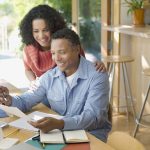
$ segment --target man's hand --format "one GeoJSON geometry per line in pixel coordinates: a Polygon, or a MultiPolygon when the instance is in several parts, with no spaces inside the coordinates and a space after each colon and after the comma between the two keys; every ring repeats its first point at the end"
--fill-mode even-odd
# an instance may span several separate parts
{"type": "Polygon", "coordinates": [[[0,104],[1,104],[5,105],[10,106],[12,102],[12,98],[9,94],[9,91],[6,87],[0,86],[0,104]]]}
{"type": "Polygon", "coordinates": [[[106,72],[106,68],[103,62],[97,61],[95,63],[96,70],[100,72],[106,72]]]}
{"type": "Polygon", "coordinates": [[[64,121],[63,120],[59,120],[54,118],[48,117],[44,117],[46,118],[43,118],[37,121],[38,122],[29,121],[30,124],[36,128],[40,129],[42,132],[46,133],[54,129],[63,129],[64,127],[64,121]]]}

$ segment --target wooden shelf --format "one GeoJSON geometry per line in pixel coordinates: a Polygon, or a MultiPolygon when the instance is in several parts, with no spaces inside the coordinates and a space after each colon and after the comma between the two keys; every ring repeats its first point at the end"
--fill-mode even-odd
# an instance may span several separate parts
{"type": "Polygon", "coordinates": [[[122,25],[118,26],[102,26],[102,29],[105,30],[115,32],[121,33],[125,34],[139,37],[150,38],[150,26],[137,27],[125,25],[122,25]]]}

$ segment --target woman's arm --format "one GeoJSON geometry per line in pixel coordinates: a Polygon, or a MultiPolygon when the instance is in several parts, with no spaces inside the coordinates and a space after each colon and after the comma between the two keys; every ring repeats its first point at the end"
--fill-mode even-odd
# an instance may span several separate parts
{"type": "MultiPolygon", "coordinates": [[[[98,61],[94,62],[96,70],[100,72],[106,72],[107,71],[105,65],[102,61],[98,61]]],[[[81,55],[86,58],[85,55],[85,53],[83,49],[82,48],[81,46],[80,55],[81,55]]]]}
{"type": "Polygon", "coordinates": [[[30,82],[36,80],[36,76],[32,70],[25,70],[26,77],[27,77],[30,82]]]}

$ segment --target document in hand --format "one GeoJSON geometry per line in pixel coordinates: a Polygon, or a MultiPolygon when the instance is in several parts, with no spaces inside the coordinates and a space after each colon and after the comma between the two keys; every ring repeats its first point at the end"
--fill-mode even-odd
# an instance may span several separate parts
{"type": "Polygon", "coordinates": [[[29,114],[24,117],[22,117],[16,120],[9,123],[10,126],[16,127],[22,129],[33,131],[37,132],[38,130],[38,129],[34,127],[27,122],[28,120],[32,120],[36,121],[44,117],[51,117],[55,118],[60,119],[63,117],[59,115],[57,115],[49,114],[38,111],[34,111],[36,112],[33,112],[29,114]]]}
{"type": "Polygon", "coordinates": [[[67,131],[53,130],[47,133],[42,133],[44,132],[40,131],[40,141],[43,143],[76,143],[89,142],[89,140],[86,134],[85,130],[79,130],[67,131]]]}

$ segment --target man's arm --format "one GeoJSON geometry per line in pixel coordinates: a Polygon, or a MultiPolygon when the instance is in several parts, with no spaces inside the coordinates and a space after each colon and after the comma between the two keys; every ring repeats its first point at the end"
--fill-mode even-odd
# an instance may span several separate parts
{"type": "Polygon", "coordinates": [[[32,70],[25,70],[25,74],[26,76],[30,82],[36,80],[36,76],[32,70]]]}
{"type": "Polygon", "coordinates": [[[6,102],[2,96],[0,96],[0,103],[8,106],[12,106],[17,107],[21,110],[25,112],[29,110],[38,103],[42,101],[45,97],[46,92],[44,83],[46,83],[43,81],[47,81],[46,75],[42,77],[41,76],[41,81],[40,83],[38,79],[36,83],[36,88],[32,89],[33,90],[28,90],[28,91],[18,96],[13,96],[13,97],[9,95],[9,92],[7,88],[3,87],[0,88],[0,93],[2,95],[1,93],[5,93],[7,101],[6,102]]]}

